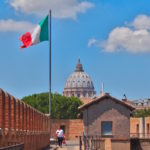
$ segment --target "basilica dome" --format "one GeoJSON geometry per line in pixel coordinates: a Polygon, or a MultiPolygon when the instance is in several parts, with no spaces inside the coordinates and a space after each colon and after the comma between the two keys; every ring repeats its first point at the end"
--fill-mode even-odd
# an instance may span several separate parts
{"type": "Polygon", "coordinates": [[[80,62],[80,58],[77,63],[75,71],[70,75],[66,81],[66,84],[65,85],[63,94],[66,96],[75,96],[81,98],[89,98],[93,97],[96,93],[94,90],[93,82],[92,81],[90,77],[87,73],[84,72],[82,65],[80,62]]]}

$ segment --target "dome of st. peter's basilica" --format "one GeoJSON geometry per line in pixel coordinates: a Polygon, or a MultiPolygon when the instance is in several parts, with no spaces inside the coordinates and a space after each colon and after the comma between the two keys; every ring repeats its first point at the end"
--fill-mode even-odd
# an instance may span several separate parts
{"type": "Polygon", "coordinates": [[[92,81],[88,74],[84,72],[82,65],[80,62],[80,59],[78,59],[78,62],[76,66],[76,70],[70,75],[66,81],[66,83],[64,89],[63,95],[66,96],[73,96],[81,98],[93,98],[91,97],[95,96],[96,92],[94,90],[94,86],[92,81]]]}

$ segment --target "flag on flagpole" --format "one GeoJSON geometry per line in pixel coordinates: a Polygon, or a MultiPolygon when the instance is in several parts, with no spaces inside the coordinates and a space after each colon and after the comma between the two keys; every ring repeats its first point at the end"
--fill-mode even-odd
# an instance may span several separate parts
{"type": "Polygon", "coordinates": [[[23,45],[19,48],[26,48],[28,47],[36,44],[43,41],[48,41],[48,16],[47,16],[42,20],[41,21],[35,28],[34,28],[32,32],[27,32],[20,37],[20,41],[22,41],[23,45]]]}

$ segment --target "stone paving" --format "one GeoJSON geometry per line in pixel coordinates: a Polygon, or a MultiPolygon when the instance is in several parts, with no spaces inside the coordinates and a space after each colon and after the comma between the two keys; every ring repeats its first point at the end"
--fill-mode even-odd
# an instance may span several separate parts
{"type": "Polygon", "coordinates": [[[62,148],[57,145],[52,145],[50,149],[53,150],[79,150],[79,141],[66,141],[66,144],[62,146],[62,148]]]}

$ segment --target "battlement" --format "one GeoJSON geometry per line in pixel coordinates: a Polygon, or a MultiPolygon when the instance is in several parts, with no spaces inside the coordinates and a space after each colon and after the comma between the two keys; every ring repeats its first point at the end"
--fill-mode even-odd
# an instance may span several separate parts
{"type": "Polygon", "coordinates": [[[49,143],[49,117],[30,106],[26,104],[22,101],[14,97],[8,93],[0,89],[0,147],[4,147],[10,145],[22,143],[24,143],[25,149],[31,149],[32,146],[32,150],[36,149],[40,149],[48,145],[49,143]]]}

